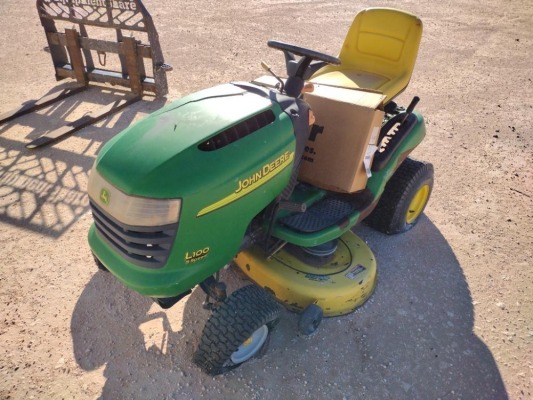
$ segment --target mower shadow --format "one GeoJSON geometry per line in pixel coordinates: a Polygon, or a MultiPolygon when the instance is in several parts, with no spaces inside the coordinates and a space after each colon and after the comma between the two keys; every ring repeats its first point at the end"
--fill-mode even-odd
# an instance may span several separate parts
{"type": "MultiPolygon", "coordinates": [[[[76,361],[83,370],[90,371],[105,366],[104,375],[106,379],[101,398],[204,398],[304,399],[508,399],[506,389],[490,350],[473,332],[473,306],[471,296],[461,266],[440,231],[424,216],[415,229],[402,235],[384,236],[362,225],[356,233],[370,244],[378,260],[378,287],[369,301],[352,315],[324,320],[318,332],[313,337],[299,337],[296,331],[297,316],[286,311],[271,340],[270,347],[265,356],[223,376],[209,378],[191,363],[191,359],[204,323],[210,314],[201,307],[204,295],[198,290],[168,311],[163,312],[149,300],[138,295],[125,288],[107,273],[97,272],[81,294],[72,317],[72,334],[76,361]]],[[[247,283],[230,270],[223,270],[222,277],[232,290],[247,283]]]]}

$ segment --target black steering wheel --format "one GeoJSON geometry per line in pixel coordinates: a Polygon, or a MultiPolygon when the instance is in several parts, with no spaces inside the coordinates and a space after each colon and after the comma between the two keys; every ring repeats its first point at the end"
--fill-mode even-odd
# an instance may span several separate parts
{"type": "Polygon", "coordinates": [[[312,60],[318,60],[323,61],[329,64],[338,65],[342,64],[339,58],[331,56],[327,54],[283,42],[274,40],[269,40],[267,43],[269,47],[287,52],[289,52],[302,57],[306,57],[312,60]]]}
{"type": "Polygon", "coordinates": [[[284,52],[287,70],[287,81],[282,89],[288,95],[292,97],[299,97],[304,85],[304,81],[317,69],[324,63],[336,65],[341,64],[341,59],[309,49],[270,39],[267,43],[269,47],[280,50],[284,52]],[[313,60],[322,61],[317,65],[311,65],[313,60]],[[296,61],[294,55],[301,56],[300,60],[296,61]]]}

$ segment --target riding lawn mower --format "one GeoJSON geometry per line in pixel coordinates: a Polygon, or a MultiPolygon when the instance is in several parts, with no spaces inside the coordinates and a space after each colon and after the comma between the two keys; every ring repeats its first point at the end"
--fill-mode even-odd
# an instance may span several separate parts
{"type": "Polygon", "coordinates": [[[307,335],[314,333],[323,318],[348,314],[368,300],[376,285],[376,258],[365,242],[351,231],[361,221],[390,235],[406,231],[416,224],[428,201],[433,183],[433,166],[407,157],[425,137],[424,118],[414,110],[417,97],[404,109],[392,100],[409,85],[422,33],[422,22],[412,14],[389,8],[369,8],[357,14],[338,57],[277,41],[269,41],[267,46],[284,52],[287,78],[280,78],[265,64],[264,68],[271,74],[250,82],[227,83],[194,93],[172,103],[118,134],[102,148],[91,172],[88,190],[94,221],[89,232],[89,243],[98,266],[138,293],[150,297],[163,308],[169,308],[199,286],[207,295],[206,306],[212,309],[193,359],[209,375],[216,375],[232,369],[263,352],[269,336],[281,316],[281,305],[300,314],[299,333],[307,335]],[[225,284],[219,280],[219,271],[231,263],[253,283],[227,295],[225,284]],[[333,184],[345,171],[346,162],[354,164],[357,174],[351,177],[347,186],[333,184]],[[354,114],[369,98],[373,100],[370,117],[353,120],[354,114]],[[363,143],[353,147],[332,133],[338,129],[363,143]],[[314,165],[319,153],[331,153],[333,139],[335,149],[322,166],[314,165]],[[320,146],[320,141],[327,137],[330,144],[320,146]]]}

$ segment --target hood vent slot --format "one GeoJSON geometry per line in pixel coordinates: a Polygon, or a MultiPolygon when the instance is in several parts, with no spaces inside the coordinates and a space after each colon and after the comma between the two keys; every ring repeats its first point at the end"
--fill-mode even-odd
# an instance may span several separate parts
{"type": "Polygon", "coordinates": [[[271,109],[255,115],[223,131],[203,142],[199,144],[198,148],[203,151],[212,151],[220,149],[249,135],[274,122],[275,120],[275,116],[271,109]]]}

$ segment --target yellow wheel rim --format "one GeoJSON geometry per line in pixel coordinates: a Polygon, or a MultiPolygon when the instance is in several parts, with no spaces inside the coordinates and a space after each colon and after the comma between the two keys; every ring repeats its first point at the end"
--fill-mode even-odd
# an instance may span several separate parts
{"type": "Polygon", "coordinates": [[[430,188],[428,184],[421,186],[413,198],[409,206],[406,216],[406,224],[412,224],[420,216],[428,200],[430,191],[430,188]]]}

